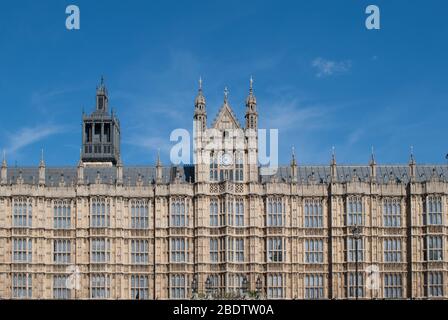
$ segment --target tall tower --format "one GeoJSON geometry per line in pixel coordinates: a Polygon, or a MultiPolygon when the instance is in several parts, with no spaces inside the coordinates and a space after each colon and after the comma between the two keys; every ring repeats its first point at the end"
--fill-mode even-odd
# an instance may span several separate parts
{"type": "Polygon", "coordinates": [[[202,80],[200,77],[199,82],[199,86],[198,93],[195,99],[195,106],[194,119],[197,126],[196,128],[194,129],[199,131],[205,132],[207,124],[206,102],[202,89],[202,80]]]}
{"type": "Polygon", "coordinates": [[[199,86],[198,93],[196,97],[194,102],[195,108],[193,120],[193,128],[194,142],[193,150],[194,154],[195,170],[195,182],[202,182],[206,180],[207,168],[207,163],[206,163],[204,147],[205,147],[203,139],[206,134],[207,126],[206,100],[203,94],[202,87],[202,80],[200,77],[199,82],[199,86]]]}
{"type": "Polygon", "coordinates": [[[87,165],[90,163],[117,164],[118,160],[120,157],[120,127],[118,118],[116,118],[114,112],[109,113],[108,106],[108,93],[102,76],[100,84],[97,88],[96,95],[96,107],[94,112],[89,115],[83,114],[82,149],[82,155],[81,160],[87,165]]]}
{"type": "Polygon", "coordinates": [[[245,116],[246,122],[246,129],[252,129],[256,130],[258,126],[258,115],[256,106],[257,104],[255,95],[253,93],[253,79],[251,76],[250,81],[250,87],[249,94],[246,100],[246,112],[245,116]]]}
{"type": "Polygon", "coordinates": [[[247,163],[248,177],[250,182],[257,182],[259,174],[258,171],[258,130],[257,132],[258,124],[258,115],[256,105],[257,105],[256,98],[253,92],[253,79],[251,75],[250,80],[250,85],[249,94],[246,100],[246,112],[245,116],[246,122],[246,137],[248,137],[247,154],[247,163]]]}

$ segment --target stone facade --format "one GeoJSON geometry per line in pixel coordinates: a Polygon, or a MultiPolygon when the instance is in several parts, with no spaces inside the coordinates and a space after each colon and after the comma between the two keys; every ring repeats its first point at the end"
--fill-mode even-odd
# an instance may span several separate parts
{"type": "MultiPolygon", "coordinates": [[[[217,162],[178,166],[163,166],[160,161],[149,167],[124,167],[118,152],[112,151],[113,161],[82,155],[77,167],[67,168],[46,167],[43,157],[37,168],[10,168],[4,158],[0,176],[0,298],[64,299],[160,299],[256,296],[271,299],[338,299],[429,298],[446,299],[448,295],[448,202],[448,167],[444,165],[417,165],[412,154],[408,165],[376,165],[373,153],[369,164],[362,166],[337,165],[334,154],[328,166],[298,166],[294,153],[290,165],[280,167],[274,175],[261,175],[258,166],[249,160],[258,153],[256,144],[244,143],[240,152],[234,149],[230,159],[214,158],[217,162]]],[[[230,106],[226,92],[223,106],[211,127],[220,131],[241,127],[230,106]]],[[[195,131],[208,131],[205,99],[201,87],[195,101],[195,131]]],[[[258,115],[251,82],[246,111],[244,132],[256,132],[258,115]]],[[[198,142],[198,153],[209,152],[198,142]]],[[[114,126],[119,134],[119,122],[114,120],[114,126]]]]}

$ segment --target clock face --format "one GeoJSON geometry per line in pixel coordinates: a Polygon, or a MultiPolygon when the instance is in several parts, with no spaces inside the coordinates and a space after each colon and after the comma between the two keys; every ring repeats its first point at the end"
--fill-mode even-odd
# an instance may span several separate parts
{"type": "Polygon", "coordinates": [[[222,165],[231,165],[232,163],[232,158],[231,154],[226,153],[226,154],[223,155],[221,161],[222,165]]]}

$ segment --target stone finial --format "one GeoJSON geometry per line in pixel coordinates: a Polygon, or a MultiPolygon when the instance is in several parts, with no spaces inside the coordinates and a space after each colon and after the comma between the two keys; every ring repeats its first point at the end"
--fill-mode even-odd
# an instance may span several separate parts
{"type": "Polygon", "coordinates": [[[2,167],[7,167],[6,154],[6,152],[3,148],[3,154],[2,167]]]}
{"type": "Polygon", "coordinates": [[[336,161],[335,152],[335,148],[333,145],[332,150],[332,157],[330,166],[332,181],[336,182],[337,180],[337,170],[336,161]]]}
{"type": "Polygon", "coordinates": [[[293,145],[292,149],[292,153],[291,168],[291,179],[293,183],[296,182],[297,182],[297,164],[295,156],[295,150],[293,145]]]}
{"type": "Polygon", "coordinates": [[[410,177],[411,181],[414,181],[416,176],[416,162],[414,156],[413,146],[411,146],[409,166],[410,173],[410,177]]]}
{"type": "Polygon", "coordinates": [[[371,180],[374,181],[376,180],[376,162],[375,160],[374,149],[372,145],[371,150],[371,157],[369,165],[370,165],[370,170],[371,180]]]}

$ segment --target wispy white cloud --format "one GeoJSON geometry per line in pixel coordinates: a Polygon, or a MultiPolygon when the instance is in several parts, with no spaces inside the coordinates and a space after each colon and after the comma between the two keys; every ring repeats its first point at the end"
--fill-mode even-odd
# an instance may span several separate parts
{"type": "Polygon", "coordinates": [[[14,132],[6,133],[7,139],[5,151],[9,154],[16,154],[20,150],[41,140],[52,135],[57,134],[63,131],[64,129],[63,127],[55,125],[40,125],[32,127],[24,127],[14,132]]]}
{"type": "Polygon", "coordinates": [[[316,77],[326,77],[334,75],[344,73],[350,70],[352,64],[350,60],[340,61],[334,61],[326,59],[320,57],[316,57],[312,62],[312,67],[316,68],[316,77]]]}

